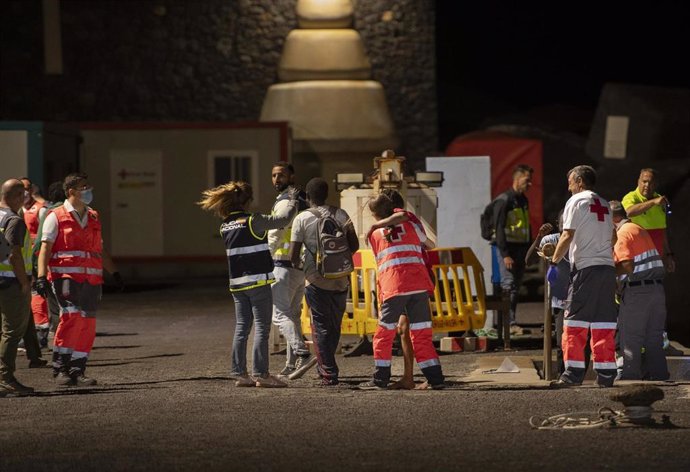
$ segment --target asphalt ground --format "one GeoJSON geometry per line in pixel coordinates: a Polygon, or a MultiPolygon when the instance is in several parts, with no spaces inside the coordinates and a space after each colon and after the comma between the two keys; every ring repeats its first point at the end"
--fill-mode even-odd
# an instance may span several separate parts
{"type": "MultiPolygon", "coordinates": [[[[147,290],[105,295],[98,317],[98,334],[87,372],[100,383],[91,388],[57,388],[48,369],[28,369],[25,358],[19,358],[18,379],[38,391],[31,397],[0,398],[0,471],[217,470],[348,470],[492,470],[641,470],[690,471],[690,386],[676,383],[662,386],[666,398],[656,403],[657,419],[665,413],[676,428],[620,428],[546,431],[530,428],[529,418],[584,411],[592,415],[601,407],[622,407],[608,398],[613,389],[599,389],[590,385],[564,390],[553,390],[540,383],[513,385],[496,382],[463,382],[463,377],[475,369],[481,356],[498,355],[474,353],[443,355],[441,359],[450,387],[442,391],[357,391],[352,386],[369,379],[373,369],[373,357],[338,358],[343,382],[339,387],[318,388],[314,370],[284,389],[235,388],[229,377],[231,343],[234,324],[232,300],[221,279],[187,284],[173,284],[147,290]]],[[[503,355],[539,357],[531,345],[503,355]]],[[[284,363],[283,356],[271,356],[271,371],[278,372],[284,363]]],[[[402,358],[394,358],[394,374],[401,372],[402,358]]]]}

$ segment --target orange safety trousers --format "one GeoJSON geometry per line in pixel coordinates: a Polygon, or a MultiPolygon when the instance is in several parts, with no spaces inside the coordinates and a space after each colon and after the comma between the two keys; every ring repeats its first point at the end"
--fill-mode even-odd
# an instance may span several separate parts
{"type": "Polygon", "coordinates": [[[591,339],[590,343],[592,352],[594,370],[607,370],[616,369],[615,348],[615,342],[616,322],[590,322],[575,320],[564,320],[562,347],[565,366],[580,369],[586,369],[584,352],[590,330],[591,330],[591,339]]]}
{"type": "Polygon", "coordinates": [[[40,295],[36,293],[32,292],[31,301],[31,309],[34,321],[36,328],[40,330],[49,328],[49,314],[47,302],[45,298],[40,295]]]}
{"type": "MultiPolygon", "coordinates": [[[[373,340],[373,345],[375,365],[390,366],[392,361],[392,346],[397,330],[397,324],[392,328],[379,324],[375,332],[373,340]]],[[[412,341],[415,358],[418,364],[425,364],[434,359],[438,359],[432,340],[432,328],[420,328],[416,329],[410,328],[410,336],[412,341]]]]}
{"type": "Polygon", "coordinates": [[[70,354],[73,359],[84,357],[88,357],[93,346],[96,332],[96,317],[86,317],[82,311],[74,311],[61,314],[54,340],[56,349],[62,354],[70,354]]]}

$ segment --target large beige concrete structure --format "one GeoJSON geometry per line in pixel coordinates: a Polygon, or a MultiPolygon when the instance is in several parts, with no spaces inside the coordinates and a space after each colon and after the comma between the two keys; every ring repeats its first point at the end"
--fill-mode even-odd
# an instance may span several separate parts
{"type": "MultiPolygon", "coordinates": [[[[379,153],[381,149],[396,147],[397,141],[382,85],[371,79],[371,68],[360,34],[350,27],[353,17],[353,6],[349,0],[300,0],[297,4],[297,12],[301,29],[294,30],[287,36],[277,75],[283,83],[273,85],[268,90],[260,116],[260,121],[289,121],[292,131],[294,161],[304,179],[318,175],[330,180],[339,172],[371,172],[371,156],[379,153]]],[[[330,200],[338,201],[334,191],[330,200]]]]}
{"type": "Polygon", "coordinates": [[[296,7],[300,28],[347,28],[352,24],[353,6],[351,0],[299,0],[296,7]]]}
{"type": "Polygon", "coordinates": [[[286,40],[279,68],[279,77],[282,82],[333,79],[355,79],[364,80],[370,78],[371,72],[371,67],[365,52],[361,38],[358,32],[352,29],[326,29],[304,30],[298,29],[290,32],[286,40]]]}

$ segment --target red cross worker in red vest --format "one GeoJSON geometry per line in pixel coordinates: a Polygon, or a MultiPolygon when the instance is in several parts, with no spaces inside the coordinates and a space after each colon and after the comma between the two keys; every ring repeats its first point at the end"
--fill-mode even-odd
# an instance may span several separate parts
{"type": "Polygon", "coordinates": [[[586,370],[584,351],[590,330],[593,366],[597,374],[596,384],[601,387],[611,387],[616,377],[615,342],[617,311],[615,301],[616,279],[613,257],[613,245],[615,241],[615,232],[608,202],[593,191],[597,175],[591,166],[579,165],[568,172],[568,189],[572,195],[566,204],[563,215],[563,231],[560,237],[547,274],[549,280],[555,280],[558,274],[557,263],[568,253],[571,267],[571,277],[564,318],[562,346],[565,369],[559,380],[552,382],[553,387],[565,387],[582,384],[586,370]]]}
{"type": "MultiPolygon", "coordinates": [[[[414,352],[409,330],[409,321],[405,312],[399,317],[398,328],[398,332],[404,363],[403,375],[398,380],[389,385],[389,389],[407,389],[424,388],[425,384],[418,386],[415,384],[413,375],[414,357],[414,352]]],[[[370,228],[366,236],[366,241],[369,241],[371,235],[375,230],[407,221],[411,223],[426,236],[426,232],[422,223],[414,213],[405,210],[405,202],[401,194],[396,189],[383,189],[380,194],[389,197],[393,204],[394,208],[393,213],[390,217],[374,222],[370,228]]],[[[434,277],[428,253],[426,249],[433,248],[433,243],[427,239],[423,245],[423,258],[431,279],[434,283],[434,277]]],[[[433,294],[433,288],[428,294],[433,294]]]]}
{"type": "Polygon", "coordinates": [[[97,305],[100,300],[104,266],[111,274],[116,272],[111,259],[103,255],[101,225],[97,212],[89,207],[93,197],[93,188],[89,185],[87,174],[77,173],[66,176],[63,186],[67,198],[62,206],[54,209],[46,218],[43,224],[38,264],[36,290],[45,296],[48,290],[54,290],[60,309],[60,320],[56,331],[53,350],[53,371],[58,385],[67,386],[71,385],[84,386],[97,384],[95,380],[85,376],[86,363],[95,339],[97,305]]]}
{"type": "MultiPolygon", "coordinates": [[[[31,181],[26,177],[22,177],[21,180],[25,190],[25,195],[23,207],[23,217],[29,233],[31,244],[33,245],[37,236],[40,220],[48,210],[45,204],[45,200],[41,202],[37,200],[33,197],[33,186],[31,181]]],[[[41,347],[46,347],[48,342],[49,320],[48,306],[45,298],[41,296],[34,290],[32,290],[31,297],[31,310],[41,347]]]]}
{"type": "MultiPolygon", "coordinates": [[[[388,227],[377,229],[370,234],[369,241],[377,261],[377,290],[379,302],[379,322],[373,339],[375,370],[372,380],[358,386],[362,390],[387,389],[390,381],[391,371],[392,346],[396,333],[399,319],[402,312],[407,315],[415,358],[426,379],[426,387],[433,389],[445,388],[444,378],[438,356],[432,342],[432,325],[428,292],[434,289],[423,256],[423,244],[428,248],[434,247],[422,230],[408,220],[404,212],[398,212],[401,221],[388,227]]],[[[369,203],[369,208],[376,219],[380,220],[390,217],[394,212],[396,206],[389,196],[382,194],[369,203]]]]}

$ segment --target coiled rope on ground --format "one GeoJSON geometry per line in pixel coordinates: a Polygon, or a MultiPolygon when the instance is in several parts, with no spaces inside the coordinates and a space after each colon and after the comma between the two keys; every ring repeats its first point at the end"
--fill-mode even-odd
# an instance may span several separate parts
{"type": "MultiPolygon", "coordinates": [[[[585,429],[606,428],[626,426],[656,425],[656,422],[651,418],[652,408],[645,406],[628,406],[625,410],[621,411],[614,410],[609,407],[602,407],[596,412],[574,412],[556,415],[552,416],[540,421],[536,416],[531,417],[529,421],[532,428],[543,430],[566,429],[585,429]]],[[[662,424],[668,424],[668,417],[664,415],[662,424]]]]}

